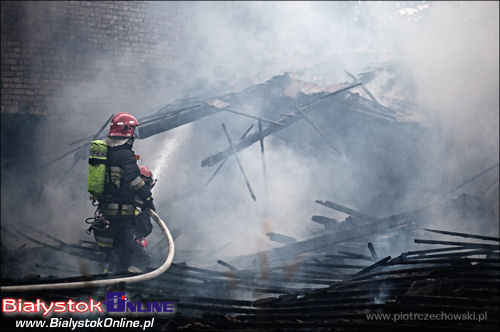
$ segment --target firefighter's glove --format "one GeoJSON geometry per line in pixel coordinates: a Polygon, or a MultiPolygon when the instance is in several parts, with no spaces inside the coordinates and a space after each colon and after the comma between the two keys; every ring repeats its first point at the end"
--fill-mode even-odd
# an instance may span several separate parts
{"type": "Polygon", "coordinates": [[[147,209],[149,208],[154,211],[156,212],[153,202],[153,198],[151,197],[150,197],[145,200],[144,199],[143,205],[143,209],[147,209]]]}
{"type": "Polygon", "coordinates": [[[146,247],[148,243],[147,239],[145,238],[136,238],[136,242],[143,248],[147,248],[146,247]]]}

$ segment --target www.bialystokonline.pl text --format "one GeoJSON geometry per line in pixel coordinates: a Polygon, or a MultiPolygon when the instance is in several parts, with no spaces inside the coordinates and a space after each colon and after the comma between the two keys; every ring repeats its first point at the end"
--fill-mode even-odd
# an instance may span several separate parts
{"type": "Polygon", "coordinates": [[[69,328],[73,330],[80,328],[136,328],[145,330],[154,326],[154,318],[148,319],[143,321],[139,320],[133,320],[125,318],[116,319],[110,317],[106,318],[88,319],[58,318],[55,317],[48,320],[41,319],[35,320],[22,319],[16,320],[15,325],[18,328],[69,328]]]}

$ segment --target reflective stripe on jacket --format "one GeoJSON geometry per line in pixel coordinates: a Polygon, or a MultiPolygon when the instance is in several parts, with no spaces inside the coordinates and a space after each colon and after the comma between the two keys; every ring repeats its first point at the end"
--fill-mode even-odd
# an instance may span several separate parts
{"type": "Polygon", "coordinates": [[[136,195],[143,200],[151,197],[151,192],[140,177],[140,172],[132,147],[131,141],[127,140],[124,144],[109,147],[107,156],[108,164],[109,178],[107,177],[105,189],[105,194],[107,198],[106,204],[103,204],[103,213],[109,215],[135,215],[135,201],[134,196],[136,195]],[[110,204],[119,204],[112,207],[110,204]]]}

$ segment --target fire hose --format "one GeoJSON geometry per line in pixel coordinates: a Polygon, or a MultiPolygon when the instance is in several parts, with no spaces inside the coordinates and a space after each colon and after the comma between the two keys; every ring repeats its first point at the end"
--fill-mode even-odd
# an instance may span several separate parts
{"type": "Polygon", "coordinates": [[[167,271],[173,262],[175,248],[173,239],[166,225],[156,212],[150,209],[145,210],[155,221],[163,232],[168,244],[168,254],[162,265],[156,269],[150,272],[134,276],[115,278],[103,280],[95,280],[74,282],[62,283],[53,283],[12,286],[0,286],[0,292],[19,292],[32,291],[51,290],[74,289],[92,287],[97,287],[114,285],[120,283],[135,283],[145,281],[159,276],[167,271]]]}

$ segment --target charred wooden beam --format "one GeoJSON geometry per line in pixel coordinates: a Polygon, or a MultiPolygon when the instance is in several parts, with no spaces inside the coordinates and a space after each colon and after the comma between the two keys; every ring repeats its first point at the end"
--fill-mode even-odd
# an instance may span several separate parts
{"type": "Polygon", "coordinates": [[[454,236],[461,237],[479,239],[483,240],[500,242],[500,238],[496,237],[487,236],[477,235],[472,234],[455,232],[438,230],[429,229],[425,228],[424,230],[431,232],[437,233],[454,236]]]}
{"type": "Polygon", "coordinates": [[[285,244],[289,244],[297,242],[297,240],[293,237],[288,236],[277,233],[269,232],[271,233],[266,233],[266,236],[272,241],[273,241],[285,244]]]}
{"type": "Polygon", "coordinates": [[[462,246],[457,246],[455,247],[441,248],[422,250],[415,251],[411,251],[401,254],[404,256],[420,255],[424,255],[428,253],[441,252],[453,251],[462,250],[466,250],[470,249],[462,246]]]}
{"type": "Polygon", "coordinates": [[[420,255],[413,257],[410,258],[412,259],[427,259],[436,258],[457,257],[461,257],[475,255],[485,255],[491,253],[491,251],[482,249],[477,249],[479,250],[475,250],[463,252],[445,253],[441,254],[425,255],[420,255]]]}
{"type": "Polygon", "coordinates": [[[489,249],[497,251],[500,250],[500,246],[498,245],[487,244],[477,243],[459,242],[447,241],[432,240],[420,239],[415,239],[414,241],[415,243],[424,244],[434,244],[447,245],[460,246],[467,247],[482,248],[489,249]]]}
{"type": "Polygon", "coordinates": [[[338,224],[338,221],[332,218],[325,217],[323,216],[316,215],[311,217],[312,221],[322,224],[325,228],[328,228],[338,224]]]}
{"type": "Polygon", "coordinates": [[[340,204],[329,201],[324,201],[316,200],[315,202],[321,205],[323,205],[330,208],[347,214],[360,219],[370,221],[377,221],[378,219],[359,212],[347,207],[340,204]]]}
{"type": "MultiPolygon", "coordinates": [[[[228,160],[229,156],[225,159],[224,159],[213,173],[206,183],[205,186],[207,186],[218,173],[221,169],[227,160],[228,160]]],[[[245,133],[241,136],[240,141],[244,139],[247,135],[249,131],[253,128],[254,125],[253,124],[244,132],[245,133]]]]}
{"type": "Polygon", "coordinates": [[[259,117],[258,122],[258,130],[261,152],[261,159],[263,171],[264,179],[266,194],[267,194],[268,187],[267,178],[267,172],[265,160],[264,147],[264,138],[262,126],[262,121],[259,117]]]}
{"type": "Polygon", "coordinates": [[[250,184],[243,168],[240,161],[238,155],[237,157],[237,152],[234,147],[232,140],[223,122],[221,124],[224,132],[226,136],[231,149],[240,170],[244,178],[249,192],[253,200],[256,201],[256,198],[250,184]]]}
{"type": "Polygon", "coordinates": [[[374,261],[378,260],[378,256],[374,248],[372,243],[370,241],[368,244],[368,248],[371,254],[372,258],[373,262],[374,261]]]}
{"type": "Polygon", "coordinates": [[[240,141],[244,139],[247,136],[250,131],[254,126],[254,124],[251,124],[249,128],[244,132],[240,138],[240,141]]]}
{"type": "Polygon", "coordinates": [[[230,264],[225,262],[222,260],[217,260],[217,263],[225,267],[234,272],[238,271],[238,269],[230,264]]]}
{"type": "Polygon", "coordinates": [[[427,259],[423,258],[410,260],[405,260],[392,263],[390,264],[395,265],[400,265],[423,264],[464,264],[469,265],[473,262],[489,264],[500,264],[500,259],[484,258],[483,259],[479,258],[457,257],[448,257],[448,259],[427,259]]]}

